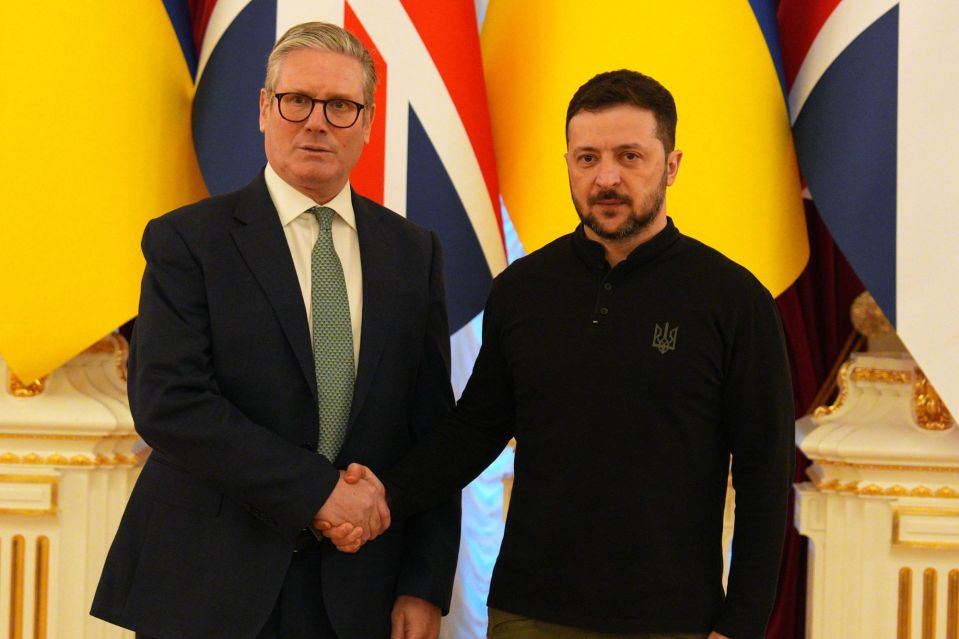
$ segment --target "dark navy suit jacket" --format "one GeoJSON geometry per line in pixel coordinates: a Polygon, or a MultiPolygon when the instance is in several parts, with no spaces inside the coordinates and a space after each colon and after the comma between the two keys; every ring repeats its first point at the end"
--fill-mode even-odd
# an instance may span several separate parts
{"type": "MultiPolygon", "coordinates": [[[[141,245],[147,262],[129,361],[128,395],[137,430],[153,450],[137,482],[105,564],[92,609],[94,616],[160,639],[252,639],[272,610],[292,555],[294,539],[308,525],[337,482],[339,469],[356,460],[378,472],[391,466],[453,405],[449,381],[449,340],[440,251],[436,236],[375,203],[353,193],[363,275],[363,309],[361,346],[351,415],[343,448],[333,465],[317,453],[318,415],[313,356],[307,318],[288,245],[261,173],[247,188],[182,208],[148,223],[141,245]]],[[[326,542],[322,559],[324,603],[340,639],[388,637],[392,604],[399,594],[416,595],[448,609],[459,541],[459,497],[423,515],[395,522],[387,532],[353,555],[340,553],[326,542]]]]}

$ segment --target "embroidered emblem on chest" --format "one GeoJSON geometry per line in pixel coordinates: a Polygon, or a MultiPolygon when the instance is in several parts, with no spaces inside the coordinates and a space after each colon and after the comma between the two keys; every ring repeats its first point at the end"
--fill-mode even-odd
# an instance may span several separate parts
{"type": "Polygon", "coordinates": [[[678,330],[678,326],[671,329],[668,322],[662,327],[658,323],[655,325],[653,338],[652,347],[658,350],[662,355],[670,351],[675,350],[676,346],[678,330]]]}

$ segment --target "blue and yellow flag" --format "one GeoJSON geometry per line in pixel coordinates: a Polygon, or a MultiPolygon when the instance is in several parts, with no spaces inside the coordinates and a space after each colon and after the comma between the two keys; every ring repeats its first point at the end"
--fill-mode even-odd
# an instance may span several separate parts
{"type": "Polygon", "coordinates": [[[500,185],[505,204],[528,252],[573,229],[578,219],[571,203],[565,163],[564,123],[567,104],[577,88],[598,72],[628,67],[656,78],[674,94],[679,112],[677,147],[685,152],[677,181],[668,194],[669,212],[683,232],[702,240],[751,270],[775,296],[789,286],[803,269],[809,253],[798,173],[778,63],[775,15],[770,2],[739,0],[717,3],[681,0],[667,2],[542,0],[491,0],[482,34],[484,63],[500,185]]]}
{"type": "Polygon", "coordinates": [[[143,264],[138,241],[147,220],[206,194],[196,164],[190,133],[190,110],[193,88],[190,72],[168,13],[160,0],[133,3],[98,0],[79,2],[40,0],[28,3],[2,3],[0,22],[5,25],[0,51],[8,72],[0,90],[0,118],[6,125],[0,140],[0,172],[5,186],[0,230],[0,351],[12,372],[25,381],[46,374],[135,315],[143,264]]]}

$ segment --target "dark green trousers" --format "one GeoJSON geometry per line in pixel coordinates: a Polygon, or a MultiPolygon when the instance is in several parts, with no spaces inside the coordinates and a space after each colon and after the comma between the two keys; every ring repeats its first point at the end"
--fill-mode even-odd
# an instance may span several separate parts
{"type": "Polygon", "coordinates": [[[592,631],[535,620],[511,613],[489,608],[489,621],[487,633],[488,639],[705,639],[706,635],[694,633],[608,633],[592,631]]]}

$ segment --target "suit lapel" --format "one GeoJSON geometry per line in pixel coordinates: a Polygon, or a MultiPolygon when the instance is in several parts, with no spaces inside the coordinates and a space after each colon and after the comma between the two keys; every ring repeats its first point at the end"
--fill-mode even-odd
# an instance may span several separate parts
{"type": "Polygon", "coordinates": [[[246,189],[233,216],[242,224],[232,231],[233,238],[243,258],[268,297],[281,327],[289,342],[316,402],[316,387],[313,357],[305,308],[292,259],[283,229],[261,173],[246,189]]]}
{"type": "Polygon", "coordinates": [[[375,213],[364,199],[353,193],[352,198],[355,214],[360,248],[363,283],[363,315],[361,325],[361,337],[357,377],[354,390],[349,426],[353,425],[371,387],[376,367],[382,354],[389,332],[393,296],[396,289],[395,279],[401,271],[402,266],[397,259],[391,239],[381,227],[375,213]]]}

